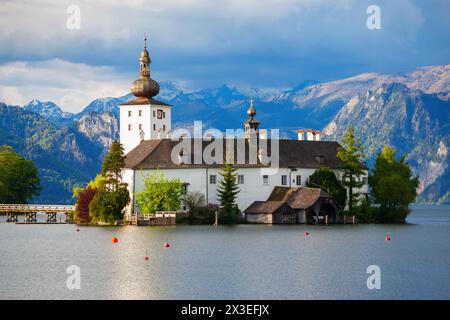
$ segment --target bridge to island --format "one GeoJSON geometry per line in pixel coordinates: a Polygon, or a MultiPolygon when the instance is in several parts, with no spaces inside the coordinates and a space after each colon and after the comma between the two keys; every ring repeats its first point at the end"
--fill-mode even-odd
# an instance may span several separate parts
{"type": "Polygon", "coordinates": [[[75,206],[71,205],[51,205],[29,204],[0,204],[0,213],[6,214],[6,222],[10,223],[25,224],[37,224],[43,222],[38,222],[37,215],[38,213],[42,213],[46,214],[46,218],[45,223],[47,224],[68,223],[72,222],[72,216],[75,210],[75,206]],[[57,217],[58,213],[66,215],[64,222],[58,222],[57,217]],[[23,215],[24,219],[23,222],[19,222],[19,215],[23,215]]]}

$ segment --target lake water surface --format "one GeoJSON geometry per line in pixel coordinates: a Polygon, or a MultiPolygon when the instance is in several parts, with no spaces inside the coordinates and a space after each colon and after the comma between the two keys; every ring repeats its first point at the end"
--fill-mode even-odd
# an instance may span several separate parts
{"type": "Polygon", "coordinates": [[[450,207],[415,207],[406,225],[287,226],[275,225],[241,225],[233,227],[191,226],[161,227],[80,227],[73,225],[19,225],[0,223],[0,299],[450,299],[450,207]],[[369,265],[378,265],[381,270],[381,290],[369,290],[366,285],[368,275],[366,271],[369,265]],[[65,284],[69,275],[65,270],[72,265],[80,266],[81,273],[81,290],[69,290],[65,284]],[[119,243],[113,245],[111,237],[119,237],[119,243]],[[172,244],[168,250],[162,246],[165,242],[172,244]],[[391,236],[391,241],[384,241],[387,234],[391,236]],[[305,231],[311,232],[309,236],[304,235],[305,231]],[[150,260],[143,259],[147,254],[150,260]]]}

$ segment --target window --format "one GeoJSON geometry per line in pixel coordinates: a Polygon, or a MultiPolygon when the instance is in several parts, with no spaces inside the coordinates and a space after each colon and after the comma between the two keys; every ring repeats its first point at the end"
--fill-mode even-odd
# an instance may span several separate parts
{"type": "Polygon", "coordinates": [[[165,112],[163,112],[163,118],[165,118],[165,112]]]}
{"type": "Polygon", "coordinates": [[[238,184],[244,184],[244,175],[238,175],[238,184]]]}
{"type": "Polygon", "coordinates": [[[287,175],[282,175],[281,178],[281,185],[287,185],[287,175]]]}
{"type": "Polygon", "coordinates": [[[142,128],[142,124],[139,124],[139,129],[141,132],[142,128]]]}
{"type": "Polygon", "coordinates": [[[142,116],[142,110],[139,110],[139,116],[142,116]]]}
{"type": "Polygon", "coordinates": [[[302,176],[298,175],[296,177],[296,185],[301,186],[301,177],[302,176]]]}
{"type": "Polygon", "coordinates": [[[153,110],[153,117],[157,116],[156,115],[155,110],[153,110]]]}
{"type": "Polygon", "coordinates": [[[153,130],[156,131],[156,126],[157,125],[153,124],[153,130]]]}
{"type": "Polygon", "coordinates": [[[263,184],[266,185],[269,183],[268,175],[263,175],[263,184]]]}
{"type": "Polygon", "coordinates": [[[216,175],[210,175],[210,184],[216,184],[216,175]]]}
{"type": "Polygon", "coordinates": [[[163,131],[165,131],[165,125],[163,125],[163,131]]]}
{"type": "Polygon", "coordinates": [[[128,111],[128,117],[131,117],[132,115],[132,111],[128,111]]]}
{"type": "Polygon", "coordinates": [[[158,119],[162,119],[163,117],[163,110],[159,109],[157,111],[157,117],[158,119]]]}
{"type": "Polygon", "coordinates": [[[362,179],[362,183],[365,185],[369,184],[368,183],[368,179],[365,175],[362,179]]]}
{"type": "Polygon", "coordinates": [[[130,123],[128,126],[128,131],[131,131],[132,130],[132,126],[130,123]]]}

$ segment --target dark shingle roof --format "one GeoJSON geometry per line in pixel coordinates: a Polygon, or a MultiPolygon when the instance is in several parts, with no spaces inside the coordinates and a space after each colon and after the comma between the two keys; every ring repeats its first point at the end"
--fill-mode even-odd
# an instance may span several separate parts
{"type": "Polygon", "coordinates": [[[317,188],[298,187],[294,188],[276,186],[273,190],[267,201],[270,202],[286,202],[291,208],[296,209],[306,209],[312,206],[321,198],[332,198],[328,193],[321,189],[317,188]]]}
{"type": "Polygon", "coordinates": [[[290,213],[294,214],[297,212],[291,208],[286,202],[282,201],[254,201],[248,208],[244,210],[244,213],[249,214],[261,214],[286,213],[290,213]]]}
{"type": "MultiPolygon", "coordinates": [[[[198,164],[194,164],[194,155],[196,151],[194,147],[194,141],[201,144],[201,153],[213,141],[190,139],[191,147],[191,153],[184,156],[191,160],[181,164],[171,162],[172,149],[181,141],[173,141],[169,139],[163,139],[159,140],[145,140],[127,154],[125,164],[125,168],[140,169],[154,169],[189,168],[220,167],[223,165],[214,163],[209,165],[203,162],[198,164]]],[[[297,168],[317,168],[322,166],[326,166],[332,168],[337,168],[341,167],[341,162],[336,156],[339,144],[333,141],[310,141],[288,140],[279,139],[279,168],[286,168],[290,167],[297,168]]],[[[249,145],[247,140],[244,140],[245,146],[245,163],[239,164],[238,162],[235,167],[269,167],[258,160],[256,164],[249,163],[249,145]]],[[[270,158],[271,155],[271,140],[267,139],[267,153],[270,158]]],[[[242,142],[242,140],[235,139],[234,147],[235,151],[234,153],[236,161],[236,154],[237,144],[242,142]]],[[[224,148],[224,158],[226,154],[226,140],[223,140],[224,148]]]]}

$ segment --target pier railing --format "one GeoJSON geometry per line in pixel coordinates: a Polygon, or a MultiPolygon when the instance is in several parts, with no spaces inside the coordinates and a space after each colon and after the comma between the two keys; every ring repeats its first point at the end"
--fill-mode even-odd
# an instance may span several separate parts
{"type": "Polygon", "coordinates": [[[6,212],[10,213],[11,212],[22,213],[31,212],[60,213],[66,213],[75,211],[75,206],[71,205],[51,205],[29,204],[0,204],[0,212],[6,212]]]}
{"type": "Polygon", "coordinates": [[[51,205],[29,204],[0,204],[0,213],[6,213],[6,222],[13,223],[19,223],[18,218],[19,214],[25,214],[24,223],[38,223],[37,217],[37,213],[46,213],[46,223],[57,223],[57,214],[60,213],[65,214],[66,218],[64,223],[71,222],[71,215],[75,210],[75,206],[71,205],[51,205]]]}

